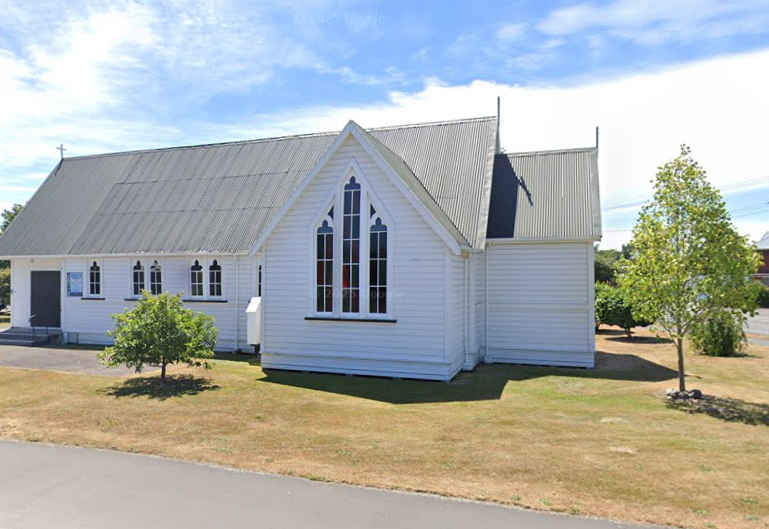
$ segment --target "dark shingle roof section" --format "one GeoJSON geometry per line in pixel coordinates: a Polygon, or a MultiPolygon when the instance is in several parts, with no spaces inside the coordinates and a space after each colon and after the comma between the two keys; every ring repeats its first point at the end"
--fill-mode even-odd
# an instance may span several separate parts
{"type": "MultiPolygon", "coordinates": [[[[326,133],[220,144],[65,158],[44,182],[16,220],[0,239],[0,255],[91,255],[141,253],[244,253],[250,251],[260,234],[331,145],[338,133],[326,133]]],[[[375,129],[367,131],[404,161],[463,236],[472,244],[488,213],[483,206],[483,190],[490,178],[489,152],[493,152],[496,135],[496,118],[491,117],[375,129]]]]}
{"type": "Polygon", "coordinates": [[[598,240],[601,236],[600,200],[597,161],[598,152],[596,148],[578,149],[497,155],[495,160],[487,237],[491,238],[509,238],[525,241],[575,241],[598,240]]]}

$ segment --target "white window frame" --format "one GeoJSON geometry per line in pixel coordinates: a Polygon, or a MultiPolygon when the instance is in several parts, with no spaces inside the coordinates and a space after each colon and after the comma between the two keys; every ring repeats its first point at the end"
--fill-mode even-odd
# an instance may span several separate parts
{"type": "Polygon", "coordinates": [[[200,259],[192,259],[186,270],[187,276],[187,290],[189,298],[200,299],[204,299],[206,292],[206,280],[207,269],[205,261],[200,259]],[[198,295],[194,293],[192,275],[192,267],[196,264],[196,261],[201,268],[199,272],[201,276],[200,280],[201,294],[198,295]]]}
{"type": "Polygon", "coordinates": [[[103,263],[98,259],[89,259],[86,263],[84,277],[86,278],[84,288],[83,297],[92,298],[104,298],[104,284],[103,263]],[[95,262],[99,269],[99,293],[93,293],[91,287],[92,286],[91,279],[91,268],[95,262]]]}
{"type": "Polygon", "coordinates": [[[133,298],[137,299],[141,297],[141,291],[143,290],[147,290],[147,271],[146,260],[140,258],[136,258],[129,261],[129,294],[128,298],[133,298]],[[140,292],[136,294],[134,292],[134,268],[138,261],[142,267],[142,274],[143,284],[144,288],[140,290],[140,292]]]}
{"type": "Polygon", "coordinates": [[[166,291],[165,286],[165,281],[166,269],[165,264],[162,260],[158,259],[150,259],[150,266],[145,268],[145,280],[149,277],[149,282],[145,285],[150,288],[145,289],[152,295],[157,295],[161,294],[166,291]],[[152,268],[156,263],[160,270],[160,292],[156,293],[153,293],[152,268]]]}
{"type": "Polygon", "coordinates": [[[224,295],[224,269],[221,258],[210,258],[205,267],[205,275],[204,280],[205,284],[205,288],[204,292],[206,299],[211,299],[216,300],[223,299],[224,295]],[[211,292],[210,269],[215,261],[219,269],[219,295],[212,295],[211,292]]]}
{"type": "Polygon", "coordinates": [[[336,201],[329,199],[322,215],[313,223],[311,235],[312,239],[311,249],[312,271],[311,283],[312,287],[312,300],[313,304],[311,313],[320,317],[328,317],[336,314],[338,309],[336,292],[337,252],[338,227],[337,224],[338,213],[336,201]],[[318,230],[322,225],[325,220],[333,230],[333,240],[332,275],[332,308],[331,312],[319,312],[317,309],[318,303],[317,290],[318,286],[317,281],[317,240],[318,230]],[[332,207],[334,210],[334,216],[332,219],[328,214],[332,207]]]}
{"type": "Polygon", "coordinates": [[[395,258],[394,243],[398,229],[394,217],[385,206],[368,181],[356,160],[352,160],[335,186],[324,207],[311,226],[310,235],[312,242],[310,249],[311,272],[310,279],[312,305],[308,314],[312,317],[342,319],[379,319],[388,320],[395,319],[396,307],[395,303],[396,279],[393,273],[395,258]],[[361,186],[360,244],[359,251],[359,308],[359,312],[342,312],[343,244],[344,187],[353,175],[361,186]],[[369,250],[371,218],[370,210],[372,204],[376,211],[373,221],[379,216],[387,227],[387,297],[385,313],[371,313],[369,299],[369,250]],[[327,214],[332,204],[334,208],[333,226],[334,230],[334,247],[333,312],[317,312],[317,228],[328,218],[327,214]]]}

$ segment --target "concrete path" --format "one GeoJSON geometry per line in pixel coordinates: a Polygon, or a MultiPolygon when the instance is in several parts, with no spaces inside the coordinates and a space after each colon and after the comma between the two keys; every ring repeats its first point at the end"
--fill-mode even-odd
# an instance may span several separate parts
{"type": "Polygon", "coordinates": [[[161,458],[101,450],[28,443],[0,441],[0,529],[80,528],[176,528],[281,529],[440,528],[444,529],[481,527],[485,529],[612,529],[646,527],[601,520],[542,513],[481,503],[315,482],[302,479],[240,471],[161,458]]]}
{"type": "MultiPolygon", "coordinates": [[[[126,376],[134,374],[134,370],[122,367],[112,368],[105,367],[97,357],[98,351],[91,349],[82,349],[68,348],[0,345],[0,367],[10,367],[71,372],[89,374],[115,376],[126,376]]],[[[143,372],[152,372],[156,368],[148,368],[143,372]]]]}
{"type": "Polygon", "coordinates": [[[748,320],[748,327],[747,332],[753,334],[769,336],[769,309],[759,309],[757,316],[753,317],[748,320]]]}

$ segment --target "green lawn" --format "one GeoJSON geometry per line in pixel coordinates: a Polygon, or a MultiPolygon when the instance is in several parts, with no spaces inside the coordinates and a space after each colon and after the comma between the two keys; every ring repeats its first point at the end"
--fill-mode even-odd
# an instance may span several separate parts
{"type": "Polygon", "coordinates": [[[212,370],[173,369],[174,383],[163,387],[155,376],[124,379],[0,368],[0,437],[114,448],[328,480],[439,493],[547,509],[630,520],[706,528],[769,528],[769,348],[752,348],[750,357],[716,358],[689,355],[689,385],[730,400],[723,401],[724,418],[672,409],[663,402],[664,389],[675,386],[674,348],[644,335],[629,342],[617,333],[598,336],[599,368],[592,370],[486,365],[446,383],[265,371],[247,357],[233,356],[217,359],[212,370]]]}

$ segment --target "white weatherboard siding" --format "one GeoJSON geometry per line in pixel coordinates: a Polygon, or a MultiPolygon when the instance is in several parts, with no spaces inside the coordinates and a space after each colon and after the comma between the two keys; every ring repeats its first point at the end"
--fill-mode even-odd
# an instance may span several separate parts
{"type": "MultiPolygon", "coordinates": [[[[449,270],[446,245],[353,138],[348,138],[321,169],[268,238],[265,248],[265,268],[269,277],[264,284],[264,315],[262,367],[440,379],[450,379],[459,367],[447,354],[446,336],[445,317],[448,308],[445,293],[446,275],[449,270]],[[389,258],[392,262],[388,279],[388,313],[397,323],[380,323],[345,321],[309,321],[304,318],[314,313],[315,259],[313,252],[315,226],[353,160],[359,166],[363,180],[369,185],[388,217],[389,258]]],[[[362,261],[361,272],[367,273],[368,263],[362,261]]],[[[337,268],[335,276],[337,291],[340,274],[337,268]]],[[[341,235],[336,229],[335,239],[341,235]]]]}
{"type": "Polygon", "coordinates": [[[482,361],[485,347],[485,306],[486,284],[485,279],[486,253],[471,253],[467,263],[468,269],[468,279],[467,324],[469,335],[466,341],[467,347],[463,369],[472,370],[478,362],[482,361]]]}
{"type": "Polygon", "coordinates": [[[487,256],[487,294],[488,298],[487,345],[486,362],[507,362],[529,364],[562,365],[594,367],[594,322],[592,264],[592,243],[537,243],[532,244],[493,244],[489,246],[487,256]]]}
{"type": "MultiPolygon", "coordinates": [[[[31,271],[57,271],[61,269],[61,263],[54,259],[15,259],[11,261],[11,325],[18,327],[30,327],[31,308],[30,289],[31,271]]],[[[62,279],[62,288],[66,289],[62,279]]]]}
{"type": "Polygon", "coordinates": [[[149,267],[155,259],[162,265],[163,290],[173,294],[182,293],[184,299],[189,293],[189,268],[197,257],[205,268],[206,279],[210,262],[215,258],[222,268],[222,302],[211,303],[194,301],[184,301],[185,307],[214,316],[218,332],[217,350],[251,349],[246,343],[246,327],[245,310],[251,297],[256,296],[256,258],[225,256],[178,257],[142,256],[143,257],[69,258],[57,260],[17,259],[12,262],[13,301],[12,324],[18,326],[29,326],[30,280],[30,270],[61,270],[61,328],[69,340],[87,344],[108,344],[112,342],[105,332],[115,327],[110,314],[124,311],[135,303],[125,299],[132,297],[132,267],[136,260],[141,260],[145,268],[145,286],[149,290],[149,267]],[[66,272],[82,272],[84,281],[84,297],[88,297],[88,268],[95,259],[101,268],[101,299],[84,299],[67,296],[66,272]]]}

